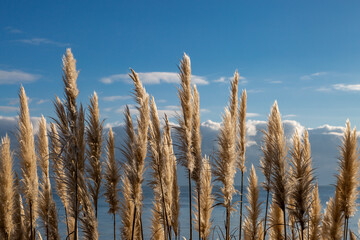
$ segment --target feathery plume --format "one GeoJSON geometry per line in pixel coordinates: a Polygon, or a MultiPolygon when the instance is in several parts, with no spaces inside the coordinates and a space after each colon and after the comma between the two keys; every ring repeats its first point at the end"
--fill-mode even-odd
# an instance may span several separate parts
{"type": "Polygon", "coordinates": [[[86,129],[86,133],[87,141],[89,148],[87,152],[87,157],[89,161],[89,166],[87,167],[88,179],[89,181],[88,186],[90,194],[95,210],[95,215],[97,219],[98,205],[98,200],[99,196],[102,177],[101,160],[101,150],[103,138],[103,122],[100,122],[99,117],[98,97],[95,91],[93,95],[90,99],[90,105],[88,106],[89,112],[88,122],[88,126],[86,129]]]}
{"type": "MultiPolygon", "coordinates": [[[[54,175],[56,192],[63,204],[65,213],[65,220],[67,228],[67,233],[69,236],[69,231],[68,208],[68,204],[69,206],[66,185],[65,181],[66,177],[63,160],[61,156],[62,153],[61,148],[61,144],[58,133],[56,127],[54,123],[50,123],[50,133],[51,145],[50,149],[51,151],[50,155],[50,159],[52,163],[52,168],[54,175]]],[[[70,228],[73,229],[73,226],[70,228]]]]}
{"type": "Polygon", "coordinates": [[[318,185],[316,184],[312,191],[312,202],[310,210],[310,215],[309,230],[310,234],[309,239],[312,240],[316,240],[321,238],[320,224],[321,220],[321,205],[319,196],[318,185]]]}
{"type": "Polygon", "coordinates": [[[164,220],[162,212],[163,212],[162,201],[161,193],[159,189],[159,186],[155,186],[157,187],[154,187],[154,197],[152,213],[151,226],[151,239],[155,239],[164,240],[166,235],[166,233],[164,230],[163,225],[164,220]]]}
{"type": "Polygon", "coordinates": [[[269,227],[270,233],[269,232],[270,240],[283,240],[284,238],[283,231],[284,233],[284,223],[283,212],[279,206],[273,201],[270,208],[270,217],[269,219],[270,225],[269,227]]]}
{"type": "Polygon", "coordinates": [[[21,85],[19,96],[20,100],[19,127],[18,133],[17,135],[19,143],[19,156],[23,179],[22,178],[24,195],[26,200],[27,205],[26,212],[26,222],[29,223],[27,227],[30,239],[34,239],[35,235],[36,221],[38,213],[38,184],[37,165],[37,161],[35,152],[35,148],[32,122],[31,124],[26,94],[24,89],[21,85]]]}
{"type": "Polygon", "coordinates": [[[26,231],[25,228],[24,217],[25,215],[21,196],[20,191],[21,191],[20,186],[20,181],[18,176],[15,172],[14,192],[14,205],[13,222],[15,226],[14,227],[14,232],[13,239],[18,240],[22,240],[26,237],[24,236],[26,231]]]}
{"type": "MultiPolygon", "coordinates": [[[[240,213],[239,234],[239,239],[241,240],[242,227],[243,203],[243,183],[244,173],[246,169],[245,166],[245,161],[246,143],[245,139],[246,135],[246,117],[247,99],[247,95],[246,90],[244,90],[241,96],[241,98],[239,110],[239,130],[238,151],[239,151],[238,166],[236,166],[240,169],[241,173],[241,177],[240,198],[240,213]]],[[[236,130],[236,126],[234,126],[235,128],[236,130]]],[[[236,77],[239,78],[239,76],[236,77]]]]}
{"type": "Polygon", "coordinates": [[[178,118],[179,127],[176,128],[178,136],[179,144],[179,156],[178,161],[188,170],[189,190],[189,215],[190,235],[189,239],[192,240],[192,206],[191,199],[192,201],[191,179],[195,165],[195,160],[193,155],[192,138],[192,131],[193,125],[192,123],[193,111],[191,87],[191,65],[190,58],[184,53],[183,59],[180,62],[179,71],[180,69],[180,87],[178,90],[178,96],[180,100],[181,108],[181,114],[178,118]]]}
{"type": "Polygon", "coordinates": [[[262,239],[263,234],[260,230],[261,225],[262,227],[262,223],[259,219],[261,211],[261,204],[259,201],[259,192],[258,181],[255,170],[254,166],[252,164],[250,175],[248,180],[249,184],[247,188],[248,192],[247,195],[247,199],[249,204],[250,205],[246,206],[248,212],[248,216],[245,218],[244,225],[244,238],[247,240],[253,240],[262,239]]]}
{"type": "MultiPolygon", "coordinates": [[[[192,177],[196,184],[196,191],[198,195],[197,197],[198,203],[197,201],[197,206],[201,208],[200,196],[201,192],[201,164],[202,160],[201,149],[201,144],[200,121],[200,103],[199,94],[196,85],[194,85],[193,88],[193,103],[192,126],[192,145],[194,158],[194,162],[195,166],[193,172],[192,177]]],[[[202,236],[201,233],[202,233],[201,228],[201,211],[199,211],[197,216],[200,221],[198,221],[198,225],[197,228],[199,232],[199,240],[200,240],[202,236]]]]}
{"type": "Polygon", "coordinates": [[[213,185],[211,181],[211,167],[209,161],[209,157],[205,156],[202,161],[201,177],[200,188],[202,192],[196,196],[200,196],[200,200],[197,203],[201,202],[201,205],[196,204],[195,207],[196,210],[195,215],[196,230],[199,231],[198,227],[200,224],[200,234],[202,238],[206,240],[210,238],[211,229],[212,225],[211,215],[213,207],[214,201],[213,197],[212,192],[213,185]],[[201,218],[198,218],[200,214],[201,218]]]}
{"type": "Polygon", "coordinates": [[[350,240],[356,240],[357,238],[355,234],[353,234],[355,233],[350,230],[350,240]]]}
{"type": "MultiPolygon", "coordinates": [[[[311,161],[310,156],[305,156],[306,151],[305,146],[301,141],[300,135],[296,131],[293,137],[293,146],[290,152],[291,156],[290,176],[289,185],[291,186],[291,190],[289,196],[291,204],[288,205],[289,213],[294,219],[295,222],[299,224],[300,228],[300,239],[304,240],[304,231],[306,227],[308,220],[308,209],[310,208],[311,200],[311,194],[313,178],[312,179],[311,161]]],[[[303,141],[303,142],[308,144],[308,140],[303,141]]],[[[307,133],[303,136],[306,137],[307,133]]]]}
{"type": "Polygon", "coordinates": [[[42,115],[39,124],[38,143],[38,147],[39,163],[42,174],[40,185],[39,208],[39,214],[42,220],[43,226],[45,230],[45,235],[47,239],[60,239],[58,228],[57,211],[55,203],[52,196],[50,180],[49,169],[49,147],[48,142],[46,120],[42,115]]]}
{"type": "Polygon", "coordinates": [[[344,239],[347,239],[348,227],[348,223],[349,219],[354,213],[356,209],[356,201],[358,197],[359,193],[358,186],[359,188],[359,154],[357,150],[357,144],[356,127],[351,131],[350,123],[347,119],[346,127],[342,141],[342,146],[340,147],[339,172],[337,176],[337,189],[339,192],[339,199],[340,209],[344,215],[344,239]]]}
{"type": "Polygon", "coordinates": [[[114,136],[111,127],[109,130],[106,151],[105,174],[104,173],[105,184],[104,182],[105,191],[104,195],[106,199],[106,201],[109,205],[109,209],[108,213],[113,215],[114,227],[114,240],[116,239],[116,214],[120,208],[120,201],[118,196],[120,177],[120,170],[118,164],[115,159],[115,151],[114,136]]]}
{"type": "Polygon", "coordinates": [[[0,154],[0,207],[0,235],[4,239],[12,239],[13,234],[15,227],[13,216],[15,211],[14,206],[15,197],[14,186],[13,160],[13,154],[10,149],[10,140],[7,135],[1,139],[0,154]]]}
{"type": "Polygon", "coordinates": [[[234,179],[236,171],[236,159],[235,155],[236,147],[235,135],[232,123],[231,115],[228,109],[229,108],[225,108],[225,113],[223,116],[223,125],[220,131],[218,139],[219,151],[218,157],[215,160],[213,168],[213,173],[215,177],[215,181],[220,183],[222,185],[217,199],[220,204],[226,208],[226,239],[228,240],[230,237],[230,214],[234,209],[232,203],[232,197],[235,192],[234,183],[234,179]]]}
{"type": "Polygon", "coordinates": [[[331,197],[328,202],[327,205],[322,222],[322,239],[327,239],[338,240],[342,239],[343,231],[343,218],[344,218],[343,214],[340,209],[340,204],[339,191],[340,190],[336,189],[334,198],[331,197]]]}
{"type": "MultiPolygon", "coordinates": [[[[288,185],[286,167],[286,161],[287,151],[286,142],[284,134],[284,130],[282,125],[280,113],[278,107],[277,102],[275,101],[269,118],[268,133],[264,133],[270,135],[265,140],[270,142],[268,143],[271,147],[270,151],[272,160],[271,159],[272,164],[270,184],[271,184],[271,190],[273,193],[273,202],[278,205],[283,212],[284,221],[282,222],[286,223],[286,210],[288,190],[288,185]]],[[[287,240],[286,226],[284,228],[284,236],[287,240]]]]}

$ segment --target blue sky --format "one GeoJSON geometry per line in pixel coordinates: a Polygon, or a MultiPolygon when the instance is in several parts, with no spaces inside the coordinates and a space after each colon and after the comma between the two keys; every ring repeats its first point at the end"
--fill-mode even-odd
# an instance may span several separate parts
{"type": "Polygon", "coordinates": [[[87,105],[89,96],[94,90],[99,94],[101,113],[109,126],[119,124],[123,119],[122,110],[124,105],[135,103],[129,97],[132,86],[125,77],[131,67],[142,75],[147,91],[155,97],[160,111],[173,113],[179,104],[176,94],[178,63],[185,51],[192,60],[192,71],[200,93],[201,103],[201,121],[211,120],[219,122],[228,97],[229,79],[237,68],[242,78],[240,88],[248,90],[248,118],[255,120],[266,120],[271,106],[276,99],[284,119],[294,120],[307,127],[313,128],[326,124],[342,127],[348,117],[354,125],[358,125],[360,114],[360,26],[360,1],[123,1],[105,1],[101,5],[97,1],[9,1],[0,1],[0,116],[11,117],[17,115],[17,94],[21,82],[30,98],[31,115],[39,117],[42,112],[45,116],[55,116],[51,102],[56,94],[62,97],[61,58],[67,47],[71,48],[77,60],[80,73],[78,81],[80,100],[87,105]]]}

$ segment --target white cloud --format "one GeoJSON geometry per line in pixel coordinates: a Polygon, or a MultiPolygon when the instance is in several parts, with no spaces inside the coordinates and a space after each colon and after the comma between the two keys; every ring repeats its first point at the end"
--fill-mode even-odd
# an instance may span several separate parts
{"type": "Polygon", "coordinates": [[[293,118],[297,116],[294,114],[286,114],[288,115],[283,115],[283,118],[293,118]]]}
{"type": "MultiPolygon", "coordinates": [[[[178,83],[180,82],[179,78],[179,74],[174,72],[146,72],[144,73],[137,73],[139,77],[143,84],[150,84],[171,83],[178,83]]],[[[117,75],[112,75],[108,77],[105,77],[100,80],[103,83],[108,84],[112,84],[112,83],[121,81],[124,82],[128,82],[132,81],[128,74],[115,74],[117,75]]],[[[198,85],[205,85],[209,84],[209,83],[205,77],[196,75],[192,75],[192,82],[198,85]]]]}
{"type": "Polygon", "coordinates": [[[328,74],[328,72],[317,72],[307,75],[305,75],[300,77],[300,80],[312,80],[317,77],[323,76],[328,74]]]}
{"type": "Polygon", "coordinates": [[[341,91],[360,91],[360,84],[336,84],[332,86],[333,88],[333,89],[341,91]]]}
{"type": "Polygon", "coordinates": [[[126,100],[131,98],[131,96],[122,96],[118,95],[120,96],[111,96],[103,97],[104,102],[105,101],[109,101],[111,102],[113,101],[126,100]]]}
{"type": "Polygon", "coordinates": [[[46,99],[41,99],[37,101],[36,104],[42,104],[48,102],[50,102],[50,100],[46,99]]]}
{"type": "Polygon", "coordinates": [[[9,33],[18,34],[22,33],[24,32],[19,29],[9,26],[4,28],[6,29],[5,30],[9,32],[9,33]]]}
{"type": "Polygon", "coordinates": [[[40,75],[27,73],[19,70],[14,70],[10,71],[0,70],[0,85],[3,84],[13,84],[22,83],[33,82],[40,78],[40,75]]]}
{"type": "Polygon", "coordinates": [[[246,113],[246,117],[252,118],[253,117],[257,117],[261,115],[257,113],[246,113]]]}
{"type": "MultiPolygon", "coordinates": [[[[220,83],[225,83],[229,82],[233,80],[233,77],[225,77],[223,76],[219,78],[213,81],[213,82],[220,83]]],[[[242,84],[246,84],[248,82],[246,78],[242,76],[239,76],[239,83],[242,84]]]]}
{"type": "Polygon", "coordinates": [[[71,44],[59,42],[44,38],[32,38],[30,39],[24,39],[14,40],[17,42],[33,45],[41,45],[45,44],[58,46],[59,47],[63,47],[68,46],[71,44]]]}
{"type": "Polygon", "coordinates": [[[19,110],[19,109],[18,107],[8,106],[0,106],[0,112],[15,112],[19,110]]]}

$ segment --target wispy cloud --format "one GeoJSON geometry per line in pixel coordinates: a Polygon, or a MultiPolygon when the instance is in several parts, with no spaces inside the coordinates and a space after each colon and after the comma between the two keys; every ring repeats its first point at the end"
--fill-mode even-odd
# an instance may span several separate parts
{"type": "Polygon", "coordinates": [[[246,113],[246,117],[250,118],[254,117],[258,117],[261,115],[257,113],[246,113]]]}
{"type": "Polygon", "coordinates": [[[0,112],[15,112],[19,110],[19,109],[18,107],[8,106],[0,106],[0,112]]]}
{"type": "Polygon", "coordinates": [[[55,41],[45,38],[31,38],[29,39],[22,39],[16,40],[14,41],[26,44],[35,45],[43,45],[45,44],[50,45],[54,45],[59,47],[63,47],[71,45],[68,43],[64,43],[55,41]]]}
{"type": "MultiPolygon", "coordinates": [[[[223,77],[225,76],[221,77],[215,80],[212,81],[218,83],[224,83],[229,82],[234,78],[232,77],[223,77]]],[[[248,82],[246,78],[242,76],[239,76],[239,83],[242,84],[246,84],[248,82]]]]}
{"type": "Polygon", "coordinates": [[[312,80],[318,77],[323,76],[328,74],[328,72],[316,72],[308,75],[304,75],[300,77],[300,80],[312,80]]]}
{"type": "Polygon", "coordinates": [[[23,33],[24,32],[19,29],[9,26],[4,28],[6,29],[5,30],[10,33],[17,34],[23,33]]]}
{"type": "Polygon", "coordinates": [[[48,99],[41,99],[37,101],[36,104],[39,104],[37,105],[42,104],[48,102],[50,102],[50,100],[48,99]]]}
{"type": "Polygon", "coordinates": [[[0,85],[3,84],[13,84],[22,83],[33,82],[40,78],[40,75],[27,73],[19,70],[14,70],[10,71],[0,70],[0,85]]]}
{"type": "MultiPolygon", "coordinates": [[[[150,84],[171,83],[178,83],[180,82],[178,73],[172,72],[146,72],[142,73],[137,73],[139,77],[144,84],[150,84]]],[[[130,82],[131,80],[128,74],[116,74],[107,77],[101,78],[100,82],[107,84],[111,84],[115,82],[130,82]]],[[[208,80],[205,77],[196,75],[192,75],[192,82],[199,85],[205,85],[209,84],[208,80]]]]}
{"type": "Polygon", "coordinates": [[[332,86],[334,90],[345,91],[360,91],[360,84],[336,84],[332,86]]]}
{"type": "Polygon", "coordinates": [[[103,100],[105,101],[114,102],[112,101],[126,100],[131,98],[131,96],[123,96],[119,95],[117,96],[111,96],[103,97],[103,100]]]}
{"type": "Polygon", "coordinates": [[[288,115],[283,115],[283,118],[293,118],[297,116],[294,114],[286,114],[288,115]]]}

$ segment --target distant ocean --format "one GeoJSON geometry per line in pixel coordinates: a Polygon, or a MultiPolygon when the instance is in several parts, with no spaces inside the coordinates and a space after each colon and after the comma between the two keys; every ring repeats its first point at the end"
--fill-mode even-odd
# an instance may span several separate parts
{"type": "MultiPolygon", "coordinates": [[[[98,220],[99,240],[109,240],[113,239],[113,221],[112,216],[108,214],[108,206],[103,197],[99,200],[98,213],[98,220]]],[[[180,234],[188,239],[189,233],[189,213],[188,190],[188,186],[181,186],[180,201],[181,206],[180,217],[180,226],[181,230],[180,234]]],[[[148,186],[143,186],[144,194],[143,217],[142,215],[144,230],[144,239],[150,239],[151,214],[152,202],[152,191],[148,186]]],[[[213,227],[220,228],[224,231],[225,210],[220,205],[214,208],[212,213],[213,227]]],[[[319,190],[322,207],[322,213],[326,207],[326,203],[334,194],[334,186],[320,186],[319,190]]],[[[61,238],[65,239],[66,228],[64,221],[64,209],[59,198],[55,195],[55,200],[57,204],[59,219],[61,219],[59,226],[61,234],[61,238]]],[[[360,217],[360,213],[356,212],[355,216],[350,219],[350,229],[353,229],[357,234],[358,230],[358,220],[360,217]]],[[[237,205],[237,210],[231,217],[231,230],[237,228],[239,223],[239,216],[238,211],[239,207],[237,205]]],[[[263,210],[262,215],[265,212],[266,192],[262,190],[260,192],[260,199],[263,203],[263,210]]],[[[120,239],[120,216],[116,216],[117,224],[117,239],[120,239]]],[[[193,230],[193,235],[194,239],[198,239],[197,231],[193,230]]],[[[233,201],[239,201],[240,199],[239,195],[236,195],[233,199],[233,201]]],[[[218,229],[214,233],[214,239],[216,239],[218,229]]],[[[248,212],[244,209],[245,216],[248,212]]],[[[246,206],[246,198],[244,198],[245,202],[244,203],[246,206]]],[[[238,232],[234,235],[238,236],[238,232]]]]}

